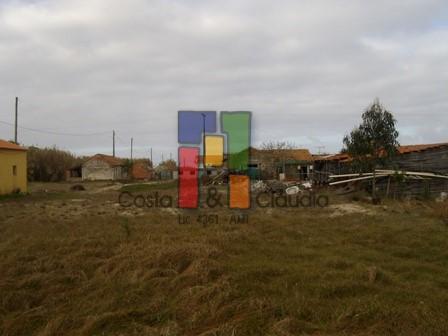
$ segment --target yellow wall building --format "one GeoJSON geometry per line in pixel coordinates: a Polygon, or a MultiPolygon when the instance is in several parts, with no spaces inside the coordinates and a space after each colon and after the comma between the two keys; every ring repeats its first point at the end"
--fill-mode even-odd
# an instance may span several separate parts
{"type": "Polygon", "coordinates": [[[16,192],[27,192],[27,150],[24,148],[6,141],[0,139],[0,195],[16,192]]]}

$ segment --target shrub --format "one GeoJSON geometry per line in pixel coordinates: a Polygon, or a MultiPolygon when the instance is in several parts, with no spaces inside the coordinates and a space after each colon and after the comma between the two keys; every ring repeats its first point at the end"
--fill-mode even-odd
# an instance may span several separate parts
{"type": "Polygon", "coordinates": [[[29,181],[55,182],[65,180],[65,171],[80,163],[81,165],[82,159],[69,152],[58,149],[56,147],[50,148],[45,148],[29,147],[28,152],[28,177],[29,181]]]}

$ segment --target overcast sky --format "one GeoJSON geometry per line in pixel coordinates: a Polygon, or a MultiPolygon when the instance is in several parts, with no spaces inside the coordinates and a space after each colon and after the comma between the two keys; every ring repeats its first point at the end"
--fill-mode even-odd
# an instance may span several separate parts
{"type": "MultiPolygon", "coordinates": [[[[377,96],[397,118],[401,144],[448,142],[448,4],[447,0],[357,1],[309,1],[177,0],[87,0],[11,1],[0,0],[0,122],[14,122],[14,97],[19,96],[20,126],[57,133],[96,135],[74,136],[41,133],[19,129],[19,141],[25,145],[56,146],[81,154],[111,153],[111,129],[117,130],[118,155],[129,156],[129,138],[133,136],[138,156],[148,155],[148,148],[153,147],[155,160],[175,154],[177,146],[177,110],[249,110],[253,112],[252,140],[255,145],[265,140],[287,140],[313,151],[334,152],[340,150],[342,137],[360,122],[361,113],[377,96]]],[[[13,127],[0,123],[0,138],[13,139],[13,127]]]]}

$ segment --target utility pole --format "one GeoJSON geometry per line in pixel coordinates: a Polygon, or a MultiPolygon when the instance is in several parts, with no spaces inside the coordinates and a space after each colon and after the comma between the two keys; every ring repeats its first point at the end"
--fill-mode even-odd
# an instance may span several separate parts
{"type": "Polygon", "coordinates": [[[18,143],[18,110],[18,97],[16,97],[15,100],[15,126],[14,141],[17,145],[18,143]]]}
{"type": "Polygon", "coordinates": [[[153,167],[153,159],[152,146],[150,149],[150,155],[151,167],[153,167]]]}
{"type": "Polygon", "coordinates": [[[203,183],[205,186],[206,180],[206,133],[205,135],[206,127],[206,115],[205,113],[201,113],[203,120],[203,156],[202,165],[203,163],[202,176],[203,183]]]}
{"type": "Polygon", "coordinates": [[[131,163],[133,159],[133,138],[131,138],[131,163]]]}
{"type": "Polygon", "coordinates": [[[205,113],[201,113],[203,118],[203,169],[205,169],[205,165],[206,151],[206,143],[205,145],[206,136],[205,132],[206,126],[206,115],[205,113]]]}
{"type": "Polygon", "coordinates": [[[115,130],[113,130],[113,157],[115,157],[115,130]]]}

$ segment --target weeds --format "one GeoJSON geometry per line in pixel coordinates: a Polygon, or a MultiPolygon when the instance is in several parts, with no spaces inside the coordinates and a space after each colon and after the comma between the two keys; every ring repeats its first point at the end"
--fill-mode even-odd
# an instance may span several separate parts
{"type": "MultiPolygon", "coordinates": [[[[447,218],[446,204],[413,202],[408,204],[388,202],[386,208],[370,207],[371,215],[347,212],[330,219],[333,208],[324,211],[271,209],[269,216],[264,209],[251,209],[249,223],[244,225],[221,225],[177,224],[177,215],[158,209],[148,209],[134,216],[128,208],[125,217],[121,216],[114,191],[109,194],[97,194],[91,199],[71,203],[65,199],[32,196],[32,202],[22,199],[0,204],[0,335],[68,335],[174,335],[257,335],[448,335],[448,298],[446,245],[448,230],[440,224],[440,218],[447,218]],[[70,213],[67,219],[59,214],[70,213]]],[[[228,211],[200,209],[194,215],[205,212],[229,215],[228,211]]]]}
{"type": "Polygon", "coordinates": [[[27,196],[29,194],[25,193],[17,192],[15,193],[13,193],[4,195],[0,195],[0,201],[18,200],[27,196]]]}
{"type": "Polygon", "coordinates": [[[442,221],[444,224],[448,225],[448,201],[443,201],[445,202],[437,202],[433,203],[432,207],[433,215],[434,216],[442,221]]]}
{"type": "Polygon", "coordinates": [[[122,220],[121,218],[120,224],[124,231],[126,235],[126,238],[129,239],[131,235],[131,229],[129,223],[129,219],[127,218],[123,218],[122,220]]]}

